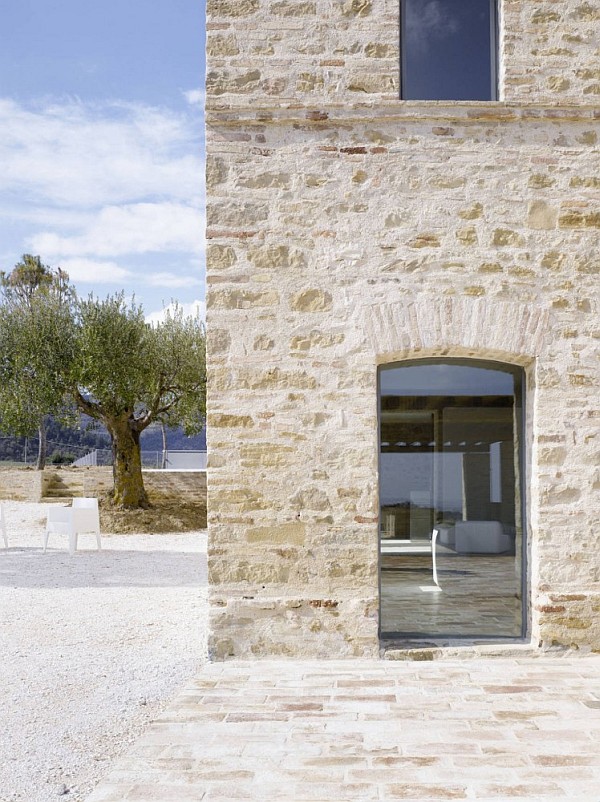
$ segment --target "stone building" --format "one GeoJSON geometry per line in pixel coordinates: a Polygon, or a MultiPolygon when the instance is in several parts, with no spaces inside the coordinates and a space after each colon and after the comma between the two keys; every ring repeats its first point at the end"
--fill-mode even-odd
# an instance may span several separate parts
{"type": "Polygon", "coordinates": [[[207,211],[209,412],[208,475],[211,650],[214,657],[379,655],[381,643],[396,638],[436,642],[515,641],[600,649],[600,493],[599,322],[600,224],[600,6],[593,0],[207,0],[207,211]]]}

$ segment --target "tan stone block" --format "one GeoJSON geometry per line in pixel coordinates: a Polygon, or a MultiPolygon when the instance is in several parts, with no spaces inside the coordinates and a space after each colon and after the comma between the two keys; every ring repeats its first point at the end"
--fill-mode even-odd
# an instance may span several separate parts
{"type": "Polygon", "coordinates": [[[408,242],[408,247],[418,249],[425,248],[436,248],[440,247],[440,241],[438,237],[431,233],[422,233],[412,240],[408,242]]]}
{"type": "Polygon", "coordinates": [[[250,543],[285,544],[304,545],[306,534],[306,526],[303,522],[294,522],[249,528],[246,532],[246,540],[250,543]]]}
{"type": "Polygon", "coordinates": [[[230,267],[237,261],[237,257],[235,251],[231,246],[212,244],[208,246],[206,255],[207,261],[207,268],[210,270],[217,270],[226,269],[230,267]]]}
{"type": "Polygon", "coordinates": [[[557,251],[548,251],[543,257],[541,263],[542,267],[554,271],[560,271],[567,260],[567,255],[557,251]]]}
{"type": "Polygon", "coordinates": [[[483,273],[495,273],[502,272],[502,265],[496,262],[492,263],[484,263],[479,266],[478,272],[483,273]]]}
{"type": "Polygon", "coordinates": [[[272,172],[266,172],[255,175],[241,176],[238,180],[238,184],[243,187],[253,189],[287,189],[290,187],[291,177],[289,173],[283,172],[276,173],[272,172]]]}
{"type": "Polygon", "coordinates": [[[221,203],[214,201],[207,210],[207,226],[211,226],[239,227],[248,226],[258,222],[266,220],[269,212],[268,205],[264,203],[253,203],[241,201],[225,201],[221,203]]]}
{"type": "Polygon", "coordinates": [[[322,74],[318,73],[301,72],[299,73],[296,85],[296,91],[300,93],[305,93],[323,89],[325,84],[324,77],[322,74]]]}
{"type": "Polygon", "coordinates": [[[231,344],[231,335],[227,329],[209,329],[207,332],[207,349],[209,353],[214,355],[224,353],[228,351],[231,344]]]}
{"type": "Polygon", "coordinates": [[[528,226],[533,229],[542,230],[548,230],[556,228],[556,224],[558,217],[558,211],[542,200],[531,201],[528,210],[528,226]]]}
{"type": "Polygon", "coordinates": [[[307,335],[301,335],[293,337],[290,342],[290,348],[293,350],[307,351],[313,348],[329,348],[341,343],[345,340],[345,335],[342,333],[330,333],[314,330],[307,335]]]}
{"type": "Polygon", "coordinates": [[[396,45],[371,42],[365,46],[365,55],[369,58],[390,58],[394,59],[398,57],[399,51],[396,45]]]}
{"type": "Polygon", "coordinates": [[[399,83],[395,74],[386,74],[374,73],[370,74],[361,72],[348,78],[348,83],[347,88],[349,92],[357,92],[369,94],[384,94],[397,93],[399,90],[399,83]]]}
{"type": "Polygon", "coordinates": [[[430,180],[429,185],[436,188],[447,189],[452,189],[464,187],[466,183],[466,178],[457,176],[456,177],[448,176],[438,176],[430,180]]]}
{"type": "Polygon", "coordinates": [[[464,220],[471,220],[481,218],[483,211],[483,206],[480,202],[476,202],[469,207],[458,212],[459,217],[464,220]]]}
{"type": "Polygon", "coordinates": [[[261,350],[265,351],[273,349],[275,344],[273,339],[268,337],[264,335],[261,335],[255,339],[253,345],[253,350],[261,350]]]}
{"type": "Polygon", "coordinates": [[[571,178],[569,183],[570,187],[576,188],[583,187],[596,189],[600,189],[600,177],[594,176],[588,176],[584,177],[576,176],[571,178]]]}
{"type": "Polygon", "coordinates": [[[277,292],[273,290],[259,291],[231,289],[227,290],[211,291],[208,296],[207,301],[208,307],[214,309],[235,309],[276,306],[279,302],[279,296],[277,292]]]}
{"type": "Polygon", "coordinates": [[[459,229],[456,233],[456,238],[462,245],[469,246],[475,245],[478,241],[477,232],[474,227],[467,227],[469,228],[459,229]]]}
{"type": "Polygon", "coordinates": [[[403,222],[403,219],[401,214],[397,212],[392,212],[385,217],[384,224],[385,228],[394,228],[402,226],[403,222]]]}
{"type": "Polygon", "coordinates": [[[208,156],[206,160],[206,185],[208,189],[212,188],[226,181],[228,173],[228,168],[221,157],[208,156]]]}
{"type": "Polygon", "coordinates": [[[207,15],[209,20],[213,17],[238,17],[247,16],[255,13],[260,8],[260,0],[207,0],[207,15]]]}
{"type": "Polygon", "coordinates": [[[239,49],[235,36],[231,35],[220,35],[212,33],[207,36],[206,49],[207,55],[215,57],[232,56],[238,55],[239,49]]]}
{"type": "Polygon", "coordinates": [[[530,176],[528,183],[528,186],[532,188],[540,189],[552,187],[556,183],[556,179],[548,175],[544,174],[535,174],[530,176]]]}
{"type": "Polygon", "coordinates": [[[316,379],[305,372],[299,371],[284,371],[279,368],[274,368],[262,373],[257,374],[248,372],[244,373],[240,371],[238,379],[238,387],[255,390],[262,389],[269,389],[269,390],[290,388],[295,389],[314,389],[317,385],[316,379]]]}
{"type": "Polygon", "coordinates": [[[300,251],[283,245],[277,246],[271,245],[269,246],[253,247],[248,250],[248,259],[256,268],[261,269],[298,268],[305,266],[305,259],[304,254],[300,251]]]}
{"type": "Polygon", "coordinates": [[[372,10],[372,0],[344,0],[342,7],[342,13],[348,17],[364,17],[370,15],[372,10]]]}
{"type": "Polygon", "coordinates": [[[324,312],[329,311],[332,307],[332,298],[329,292],[314,288],[316,289],[307,289],[295,294],[291,300],[291,306],[293,310],[301,312],[324,312]]]}
{"type": "Polygon", "coordinates": [[[600,212],[594,213],[586,213],[576,210],[572,210],[561,213],[558,222],[559,228],[568,229],[600,228],[600,212]]]}
{"type": "Polygon", "coordinates": [[[298,452],[295,448],[275,443],[265,442],[267,443],[255,443],[242,445],[240,449],[240,464],[244,467],[279,467],[288,466],[294,462],[290,458],[298,452]]]}
{"type": "Polygon", "coordinates": [[[278,16],[291,17],[301,17],[316,15],[316,2],[299,2],[296,0],[283,0],[280,2],[275,2],[270,5],[270,13],[278,16]]]}
{"type": "Polygon", "coordinates": [[[577,19],[584,21],[591,22],[600,20],[600,8],[595,4],[589,2],[586,2],[575,8],[574,15],[577,19]]]}
{"type": "Polygon", "coordinates": [[[304,510],[319,511],[323,511],[331,509],[331,505],[326,492],[316,486],[312,486],[300,490],[290,498],[290,502],[291,508],[300,511],[304,510]]]}
{"type": "Polygon", "coordinates": [[[545,11],[541,9],[537,9],[533,14],[530,21],[534,24],[546,25],[551,22],[558,22],[561,18],[558,12],[549,10],[545,11]]]}
{"type": "Polygon", "coordinates": [[[212,428],[249,428],[254,426],[254,422],[251,416],[247,415],[240,415],[220,413],[208,413],[208,425],[212,428]]]}
{"type": "Polygon", "coordinates": [[[552,76],[547,79],[547,84],[549,89],[554,92],[562,92],[566,91],[571,87],[571,83],[568,79],[561,76],[552,76]]]}
{"type": "Polygon", "coordinates": [[[259,70],[251,70],[245,73],[237,74],[231,74],[225,71],[214,70],[207,73],[206,78],[206,88],[207,94],[217,96],[225,94],[247,94],[256,91],[259,87],[261,78],[261,74],[259,70]]]}
{"type": "Polygon", "coordinates": [[[524,241],[521,235],[514,231],[509,229],[496,229],[493,233],[492,240],[492,244],[499,247],[522,246],[524,245],[524,241]]]}

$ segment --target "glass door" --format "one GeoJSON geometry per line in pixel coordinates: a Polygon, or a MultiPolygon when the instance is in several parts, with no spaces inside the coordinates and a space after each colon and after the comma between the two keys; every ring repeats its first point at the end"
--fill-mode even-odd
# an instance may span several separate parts
{"type": "Polygon", "coordinates": [[[523,572],[522,432],[523,382],[521,369],[499,363],[470,360],[423,360],[382,367],[379,376],[380,424],[380,620],[382,637],[520,638],[524,635],[523,572]]]}

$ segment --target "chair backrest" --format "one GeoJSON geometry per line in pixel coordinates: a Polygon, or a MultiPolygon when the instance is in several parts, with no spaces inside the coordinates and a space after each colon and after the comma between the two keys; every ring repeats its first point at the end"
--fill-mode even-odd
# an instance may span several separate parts
{"type": "Polygon", "coordinates": [[[98,498],[81,497],[83,498],[73,498],[72,503],[72,508],[87,509],[98,509],[98,498]]]}
{"type": "Polygon", "coordinates": [[[53,504],[48,506],[47,511],[47,524],[62,523],[70,523],[72,519],[72,512],[71,508],[60,505],[55,505],[53,504]]]}

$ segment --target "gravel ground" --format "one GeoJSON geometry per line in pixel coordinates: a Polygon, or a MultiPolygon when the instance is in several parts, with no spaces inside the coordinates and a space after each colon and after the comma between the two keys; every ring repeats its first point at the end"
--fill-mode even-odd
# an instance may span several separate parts
{"type": "Polygon", "coordinates": [[[50,535],[48,552],[41,553],[46,505],[20,502],[3,502],[9,541],[8,551],[0,540],[0,766],[0,801],[84,800],[115,758],[124,752],[187,679],[195,674],[206,658],[206,532],[158,535],[102,535],[103,552],[96,552],[94,535],[80,536],[79,552],[70,557],[65,536],[50,535]]]}

